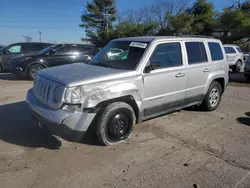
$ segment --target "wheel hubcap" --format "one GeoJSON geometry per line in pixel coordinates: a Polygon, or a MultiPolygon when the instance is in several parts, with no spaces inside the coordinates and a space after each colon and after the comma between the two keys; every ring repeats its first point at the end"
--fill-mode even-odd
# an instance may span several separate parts
{"type": "Polygon", "coordinates": [[[112,117],[108,128],[108,131],[110,139],[114,141],[122,140],[123,138],[127,133],[129,129],[129,121],[128,117],[124,114],[123,113],[119,113],[112,117]]]}
{"type": "Polygon", "coordinates": [[[237,63],[236,68],[239,73],[241,70],[241,63],[237,63]]]}
{"type": "Polygon", "coordinates": [[[215,107],[218,103],[220,98],[219,91],[217,88],[213,88],[210,93],[209,98],[209,100],[211,107],[215,107]]]}

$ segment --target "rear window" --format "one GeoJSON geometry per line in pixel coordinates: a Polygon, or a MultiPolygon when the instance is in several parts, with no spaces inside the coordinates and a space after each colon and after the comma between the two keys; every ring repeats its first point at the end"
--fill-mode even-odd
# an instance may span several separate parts
{"type": "Polygon", "coordinates": [[[236,48],[239,53],[243,53],[243,52],[240,47],[236,47],[236,48]]]}
{"type": "Polygon", "coordinates": [[[222,50],[220,44],[215,42],[209,42],[208,45],[211,53],[212,61],[224,60],[222,59],[224,59],[222,50]]]}
{"type": "Polygon", "coordinates": [[[236,53],[235,49],[232,47],[224,47],[225,50],[227,54],[232,54],[236,53]]]}
{"type": "Polygon", "coordinates": [[[186,47],[188,58],[188,63],[190,64],[194,64],[203,63],[208,61],[206,52],[205,47],[203,42],[186,42],[186,47]]]}

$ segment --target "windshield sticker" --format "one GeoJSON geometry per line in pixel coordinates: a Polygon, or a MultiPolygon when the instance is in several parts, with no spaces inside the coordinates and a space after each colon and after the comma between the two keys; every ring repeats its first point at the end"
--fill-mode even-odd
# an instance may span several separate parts
{"type": "Polygon", "coordinates": [[[147,46],[147,44],[146,43],[136,42],[132,42],[130,45],[130,47],[134,47],[143,48],[145,49],[147,46]]]}

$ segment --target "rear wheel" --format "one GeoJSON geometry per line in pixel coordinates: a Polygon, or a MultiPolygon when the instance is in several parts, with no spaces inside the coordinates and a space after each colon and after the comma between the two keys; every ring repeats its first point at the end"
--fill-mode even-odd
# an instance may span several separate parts
{"type": "Polygon", "coordinates": [[[3,69],[0,63],[0,73],[4,72],[3,71],[3,69]]]}
{"type": "Polygon", "coordinates": [[[37,73],[39,71],[45,67],[39,64],[34,64],[36,65],[32,65],[28,70],[28,76],[30,80],[34,80],[37,73]]]}
{"type": "Polygon", "coordinates": [[[222,89],[221,85],[217,81],[213,81],[209,88],[209,89],[205,97],[203,102],[203,106],[205,109],[205,110],[209,111],[213,111],[217,109],[221,101],[222,95],[222,89]]]}
{"type": "Polygon", "coordinates": [[[236,73],[240,72],[242,68],[242,62],[241,61],[237,61],[235,66],[233,68],[233,72],[236,73]]]}
{"type": "Polygon", "coordinates": [[[111,145],[116,144],[129,138],[131,134],[133,127],[135,123],[135,115],[133,110],[131,106],[125,103],[121,102],[116,102],[107,106],[99,117],[97,125],[97,135],[101,143],[105,145],[111,145]]]}

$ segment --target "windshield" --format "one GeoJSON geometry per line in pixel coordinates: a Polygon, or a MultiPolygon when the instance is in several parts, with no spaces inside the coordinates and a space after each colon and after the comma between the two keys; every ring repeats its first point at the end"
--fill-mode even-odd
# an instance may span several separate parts
{"type": "Polygon", "coordinates": [[[59,47],[63,45],[52,45],[42,50],[38,53],[39,55],[46,54],[52,51],[53,50],[55,50],[59,47]]]}
{"type": "Polygon", "coordinates": [[[121,41],[112,41],[100,51],[97,55],[93,57],[89,64],[100,66],[108,67],[112,68],[130,70],[134,70],[136,67],[144,52],[148,45],[148,43],[143,42],[121,41]]]}

